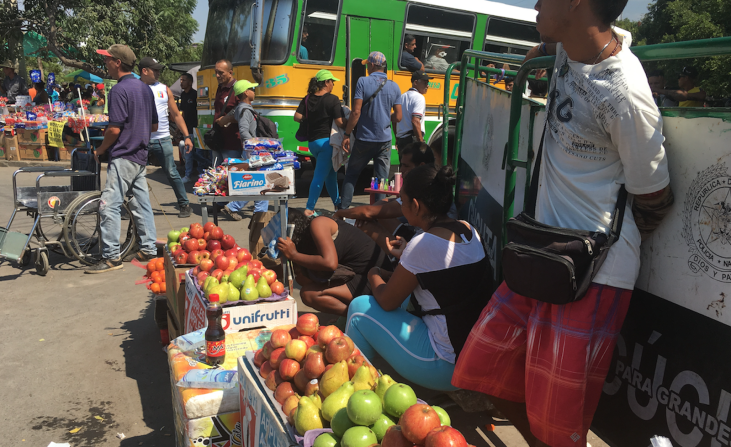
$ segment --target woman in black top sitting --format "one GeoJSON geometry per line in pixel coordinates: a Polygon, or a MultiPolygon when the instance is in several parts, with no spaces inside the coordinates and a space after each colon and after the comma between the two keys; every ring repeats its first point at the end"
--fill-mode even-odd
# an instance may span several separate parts
{"type": "Polygon", "coordinates": [[[343,119],[340,101],[335,95],[331,94],[335,81],[339,81],[330,71],[322,69],[310,81],[307,95],[300,103],[293,118],[297,123],[306,120],[307,127],[308,145],[310,152],[317,161],[313,178],[310,186],[308,199],[305,211],[305,216],[311,216],[315,214],[314,209],[324,184],[334,204],[336,211],[340,206],[340,199],[337,178],[337,174],[332,165],[332,147],[330,143],[330,138],[333,121],[342,129],[346,129],[347,121],[343,119]]]}
{"type": "Polygon", "coordinates": [[[346,315],[351,300],[357,296],[371,293],[366,273],[374,267],[389,268],[391,264],[384,253],[371,238],[357,228],[341,220],[334,220],[328,217],[307,217],[300,210],[288,209],[288,223],[295,225],[291,239],[279,238],[277,246],[281,254],[294,263],[297,282],[301,285],[300,296],[305,304],[320,311],[342,316],[346,315]]]}

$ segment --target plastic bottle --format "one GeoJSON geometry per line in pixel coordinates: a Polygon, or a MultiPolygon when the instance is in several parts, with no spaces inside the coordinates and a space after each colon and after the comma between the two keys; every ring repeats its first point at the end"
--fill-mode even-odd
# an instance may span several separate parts
{"type": "Polygon", "coordinates": [[[216,366],[224,363],[226,351],[225,340],[225,333],[222,327],[221,321],[223,312],[219,301],[219,297],[216,293],[209,296],[209,304],[206,309],[206,315],[208,322],[208,326],[205,333],[206,347],[206,363],[212,366],[216,366]]]}

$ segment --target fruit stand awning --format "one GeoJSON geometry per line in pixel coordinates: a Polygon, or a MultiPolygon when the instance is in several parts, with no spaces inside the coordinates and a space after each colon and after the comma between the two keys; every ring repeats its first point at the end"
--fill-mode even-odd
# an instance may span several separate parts
{"type": "Polygon", "coordinates": [[[87,71],[80,69],[61,77],[61,80],[66,82],[81,83],[99,83],[103,82],[102,78],[87,72],[87,71]]]}

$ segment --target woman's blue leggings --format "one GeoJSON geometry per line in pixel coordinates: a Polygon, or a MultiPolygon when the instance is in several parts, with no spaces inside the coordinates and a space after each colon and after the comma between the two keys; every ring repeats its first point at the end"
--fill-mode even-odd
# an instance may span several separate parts
{"type": "Polygon", "coordinates": [[[422,319],[409,313],[405,310],[408,300],[398,309],[388,312],[382,309],[373,296],[364,295],[353,299],[349,305],[346,332],[365,356],[370,359],[377,353],[382,357],[403,377],[412,382],[429,389],[444,391],[452,391],[457,389],[451,383],[455,365],[437,357],[430,341],[428,329],[422,319]]]}
{"type": "Polygon", "coordinates": [[[312,181],[310,186],[308,200],[306,206],[306,210],[314,210],[316,204],[324,185],[326,187],[334,205],[338,205],[340,201],[337,179],[337,175],[332,166],[332,148],[329,138],[322,138],[309,143],[308,145],[310,152],[317,160],[312,181]]]}

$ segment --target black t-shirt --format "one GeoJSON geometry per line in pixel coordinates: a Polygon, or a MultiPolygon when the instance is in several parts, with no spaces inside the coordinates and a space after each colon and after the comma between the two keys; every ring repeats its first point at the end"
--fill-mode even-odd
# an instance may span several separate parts
{"type": "Polygon", "coordinates": [[[341,105],[338,97],[330,93],[321,96],[309,95],[302,99],[296,111],[307,119],[308,127],[308,135],[310,143],[319,139],[330,137],[333,120],[342,117],[341,105]],[[307,110],[305,107],[305,98],[308,98],[307,110]]]}
{"type": "Polygon", "coordinates": [[[192,134],[194,130],[198,125],[197,108],[197,91],[191,88],[189,92],[182,91],[180,97],[180,102],[179,109],[183,112],[183,116],[188,132],[192,134]]]}
{"type": "Polygon", "coordinates": [[[401,59],[401,66],[412,72],[418,71],[422,69],[422,65],[416,60],[415,56],[406,50],[402,50],[401,59]]]}

